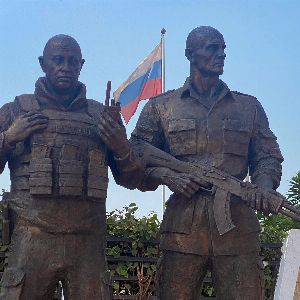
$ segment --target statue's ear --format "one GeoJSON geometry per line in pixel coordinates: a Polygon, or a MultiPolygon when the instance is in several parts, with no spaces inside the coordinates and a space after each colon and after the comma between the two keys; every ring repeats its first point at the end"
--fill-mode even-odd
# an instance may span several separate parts
{"type": "Polygon", "coordinates": [[[41,67],[41,68],[45,74],[45,69],[43,56],[39,56],[38,61],[39,59],[39,63],[41,67]]]}
{"type": "Polygon", "coordinates": [[[81,65],[80,70],[81,70],[85,62],[85,59],[82,59],[81,61],[81,65]]]}
{"type": "Polygon", "coordinates": [[[187,59],[191,62],[192,61],[193,53],[191,48],[186,48],[185,51],[185,55],[187,59]]]}

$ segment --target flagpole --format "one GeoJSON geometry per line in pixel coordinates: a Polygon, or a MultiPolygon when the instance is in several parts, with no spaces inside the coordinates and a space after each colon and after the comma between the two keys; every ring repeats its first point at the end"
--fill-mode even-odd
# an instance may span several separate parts
{"type": "MultiPolygon", "coordinates": [[[[165,28],[162,28],[161,33],[161,48],[162,54],[161,52],[162,62],[162,93],[166,92],[165,91],[165,35],[166,31],[165,28]]],[[[166,187],[164,184],[162,187],[162,215],[163,215],[165,211],[166,197],[166,187]]]]}

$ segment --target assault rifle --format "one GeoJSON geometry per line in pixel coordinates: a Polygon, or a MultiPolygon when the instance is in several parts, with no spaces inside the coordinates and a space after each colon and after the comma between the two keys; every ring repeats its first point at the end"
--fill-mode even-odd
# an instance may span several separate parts
{"type": "Polygon", "coordinates": [[[147,143],[139,143],[135,146],[138,151],[140,157],[146,167],[166,167],[176,172],[183,173],[192,174],[203,180],[213,185],[212,192],[215,195],[213,207],[215,221],[220,235],[222,235],[232,230],[235,226],[232,221],[230,207],[230,199],[232,194],[239,197],[246,203],[250,196],[260,194],[262,204],[264,205],[257,210],[267,213],[280,213],[289,217],[296,221],[300,222],[300,209],[294,206],[282,195],[274,190],[261,188],[249,182],[244,182],[232,176],[213,167],[199,163],[195,164],[179,160],[167,153],[147,143]]]}

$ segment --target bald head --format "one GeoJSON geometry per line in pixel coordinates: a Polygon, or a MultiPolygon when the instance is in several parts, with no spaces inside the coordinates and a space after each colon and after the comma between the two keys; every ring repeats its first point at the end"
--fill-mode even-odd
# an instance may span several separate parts
{"type": "Polygon", "coordinates": [[[81,49],[77,41],[72,37],[67,35],[61,34],[58,35],[56,35],[49,39],[46,44],[43,51],[43,56],[45,56],[49,54],[49,50],[51,52],[52,50],[56,48],[67,49],[72,49],[78,53],[79,53],[82,58],[81,49]]]}
{"type": "Polygon", "coordinates": [[[39,57],[39,60],[41,67],[45,74],[49,86],[59,94],[72,94],[76,88],[78,83],[78,79],[80,74],[81,69],[84,63],[82,56],[80,47],[76,40],[72,37],[67,35],[60,34],[55,36],[48,40],[46,44],[43,52],[43,56],[39,57]]]}
{"type": "Polygon", "coordinates": [[[193,51],[198,49],[202,47],[204,44],[206,40],[218,39],[222,39],[223,41],[223,36],[219,31],[214,28],[210,26],[201,26],[192,30],[189,34],[186,41],[186,49],[189,49],[193,51]]]}
{"type": "Polygon", "coordinates": [[[187,58],[190,62],[191,74],[207,77],[211,77],[215,78],[222,74],[223,74],[224,61],[226,56],[225,51],[226,46],[222,35],[219,31],[212,27],[208,26],[201,26],[192,30],[189,34],[186,41],[186,47],[185,54],[187,58]]]}

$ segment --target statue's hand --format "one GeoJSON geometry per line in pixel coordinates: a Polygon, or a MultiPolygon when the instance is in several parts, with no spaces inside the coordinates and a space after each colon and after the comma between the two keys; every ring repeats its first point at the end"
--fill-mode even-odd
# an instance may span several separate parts
{"type": "MultiPolygon", "coordinates": [[[[244,182],[242,183],[244,187],[246,187],[245,191],[242,197],[243,199],[247,204],[249,206],[255,210],[262,211],[266,213],[268,213],[273,210],[272,209],[272,199],[275,194],[275,198],[281,199],[282,198],[278,198],[279,193],[278,193],[271,188],[269,188],[273,186],[273,182],[267,177],[263,177],[258,181],[254,183],[256,184],[249,184],[248,182],[244,182]]],[[[275,207],[276,205],[276,200],[275,202],[275,207]]]]}
{"type": "Polygon", "coordinates": [[[29,137],[29,136],[38,131],[46,128],[48,124],[48,118],[41,113],[36,111],[34,112],[29,112],[25,114],[18,117],[8,129],[5,133],[6,142],[12,145],[18,142],[23,141],[29,137]]]}
{"type": "Polygon", "coordinates": [[[166,168],[156,168],[156,176],[160,176],[161,182],[162,184],[167,185],[169,189],[175,193],[184,195],[185,197],[190,198],[194,195],[200,190],[212,188],[210,184],[193,175],[185,173],[178,173],[166,168]]]}
{"type": "Polygon", "coordinates": [[[112,151],[115,157],[120,158],[127,156],[130,150],[130,146],[127,137],[125,127],[119,124],[119,122],[115,121],[108,112],[104,110],[102,114],[102,117],[100,121],[99,128],[99,133],[101,140],[107,145],[108,149],[112,151]]]}

